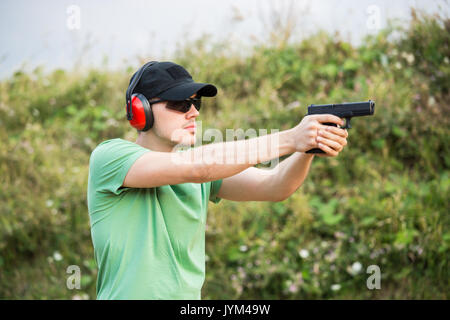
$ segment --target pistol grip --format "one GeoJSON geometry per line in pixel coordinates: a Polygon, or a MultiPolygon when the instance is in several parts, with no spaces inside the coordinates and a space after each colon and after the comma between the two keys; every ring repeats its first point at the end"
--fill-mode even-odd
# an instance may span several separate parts
{"type": "Polygon", "coordinates": [[[304,153],[313,154],[321,154],[325,153],[322,149],[318,148],[314,148],[312,149],[307,151],[304,153]]]}

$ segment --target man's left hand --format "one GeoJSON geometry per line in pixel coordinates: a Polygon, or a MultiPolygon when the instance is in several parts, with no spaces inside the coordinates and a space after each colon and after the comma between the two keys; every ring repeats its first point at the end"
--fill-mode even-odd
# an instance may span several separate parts
{"type": "Polygon", "coordinates": [[[314,154],[320,157],[336,157],[343,149],[346,144],[347,146],[347,141],[348,133],[346,129],[344,129],[332,126],[327,126],[327,128],[318,130],[317,138],[318,148],[326,152],[325,154],[314,154]]]}

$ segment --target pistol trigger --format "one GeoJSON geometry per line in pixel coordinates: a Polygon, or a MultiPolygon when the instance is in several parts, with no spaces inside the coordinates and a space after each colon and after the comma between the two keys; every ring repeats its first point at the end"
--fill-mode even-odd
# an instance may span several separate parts
{"type": "Polygon", "coordinates": [[[351,118],[345,118],[346,120],[345,126],[341,128],[345,129],[349,129],[351,128],[351,124],[350,122],[351,118]]]}

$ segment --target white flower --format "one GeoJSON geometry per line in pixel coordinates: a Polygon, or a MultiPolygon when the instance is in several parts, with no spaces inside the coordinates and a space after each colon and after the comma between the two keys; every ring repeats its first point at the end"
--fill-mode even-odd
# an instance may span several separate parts
{"type": "Polygon", "coordinates": [[[343,232],[337,231],[334,233],[335,238],[337,239],[341,239],[345,237],[345,234],[343,232]]]}
{"type": "Polygon", "coordinates": [[[405,52],[402,52],[402,57],[406,60],[407,60],[408,63],[411,64],[414,62],[414,58],[415,59],[413,54],[405,52]]]}
{"type": "Polygon", "coordinates": [[[241,253],[242,252],[246,252],[248,248],[246,245],[241,245],[240,248],[241,253]]]}
{"type": "Polygon", "coordinates": [[[46,202],[46,206],[49,207],[51,207],[52,206],[54,202],[50,199],[49,198],[46,202]]]}
{"type": "Polygon", "coordinates": [[[351,267],[351,270],[353,274],[359,274],[362,269],[362,264],[359,262],[354,262],[351,267]]]}
{"type": "Polygon", "coordinates": [[[309,257],[309,253],[308,250],[305,249],[301,249],[299,252],[300,257],[304,259],[305,259],[309,257]]]}
{"type": "Polygon", "coordinates": [[[413,63],[415,59],[413,54],[410,54],[406,56],[406,59],[410,65],[411,64],[413,63]]]}
{"type": "Polygon", "coordinates": [[[118,122],[114,119],[113,118],[109,118],[106,122],[107,125],[110,126],[116,127],[118,126],[118,122]]]}
{"type": "Polygon", "coordinates": [[[32,111],[33,116],[37,117],[37,115],[38,117],[40,113],[39,110],[34,108],[32,111]]]}
{"type": "Polygon", "coordinates": [[[57,251],[55,251],[53,255],[54,260],[57,261],[61,261],[63,258],[61,254],[57,251]]]}
{"type": "Polygon", "coordinates": [[[329,262],[334,262],[332,261],[336,260],[337,256],[335,252],[336,251],[330,251],[329,253],[325,255],[325,260],[329,262]]]}
{"type": "Polygon", "coordinates": [[[436,102],[436,99],[432,96],[431,95],[428,99],[428,103],[430,106],[434,106],[436,102]]]}
{"type": "Polygon", "coordinates": [[[336,291],[337,291],[341,289],[341,285],[339,284],[334,284],[331,286],[331,290],[336,291]]]}

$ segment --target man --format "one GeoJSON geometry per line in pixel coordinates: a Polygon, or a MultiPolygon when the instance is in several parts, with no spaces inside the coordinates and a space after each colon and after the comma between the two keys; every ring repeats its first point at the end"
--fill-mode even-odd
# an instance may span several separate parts
{"type": "Polygon", "coordinates": [[[104,141],[91,153],[88,189],[88,203],[95,256],[98,266],[97,299],[200,299],[205,275],[205,228],[208,200],[216,203],[223,199],[238,201],[282,201],[298,189],[306,177],[314,154],[305,154],[307,150],[318,147],[327,153],[319,156],[336,156],[346,144],[347,131],[337,127],[323,125],[328,122],[343,125],[343,120],[333,115],[313,115],[304,117],[296,127],[276,133],[244,140],[215,143],[189,149],[182,152],[174,152],[175,147],[180,144],[192,146],[195,142],[195,126],[202,96],[215,96],[218,90],[212,84],[195,83],[190,75],[183,67],[171,62],[157,62],[144,68],[139,78],[135,76],[138,82],[133,92],[141,93],[149,102],[153,121],[150,129],[140,131],[135,142],[118,139],[104,141]],[[276,174],[270,175],[253,165],[292,153],[290,157],[278,164],[276,174]],[[231,150],[240,150],[245,161],[233,162],[226,158],[231,150]],[[270,147],[274,138],[278,141],[277,147],[270,147]],[[259,152],[261,148],[267,148],[266,152],[259,152]]]}

